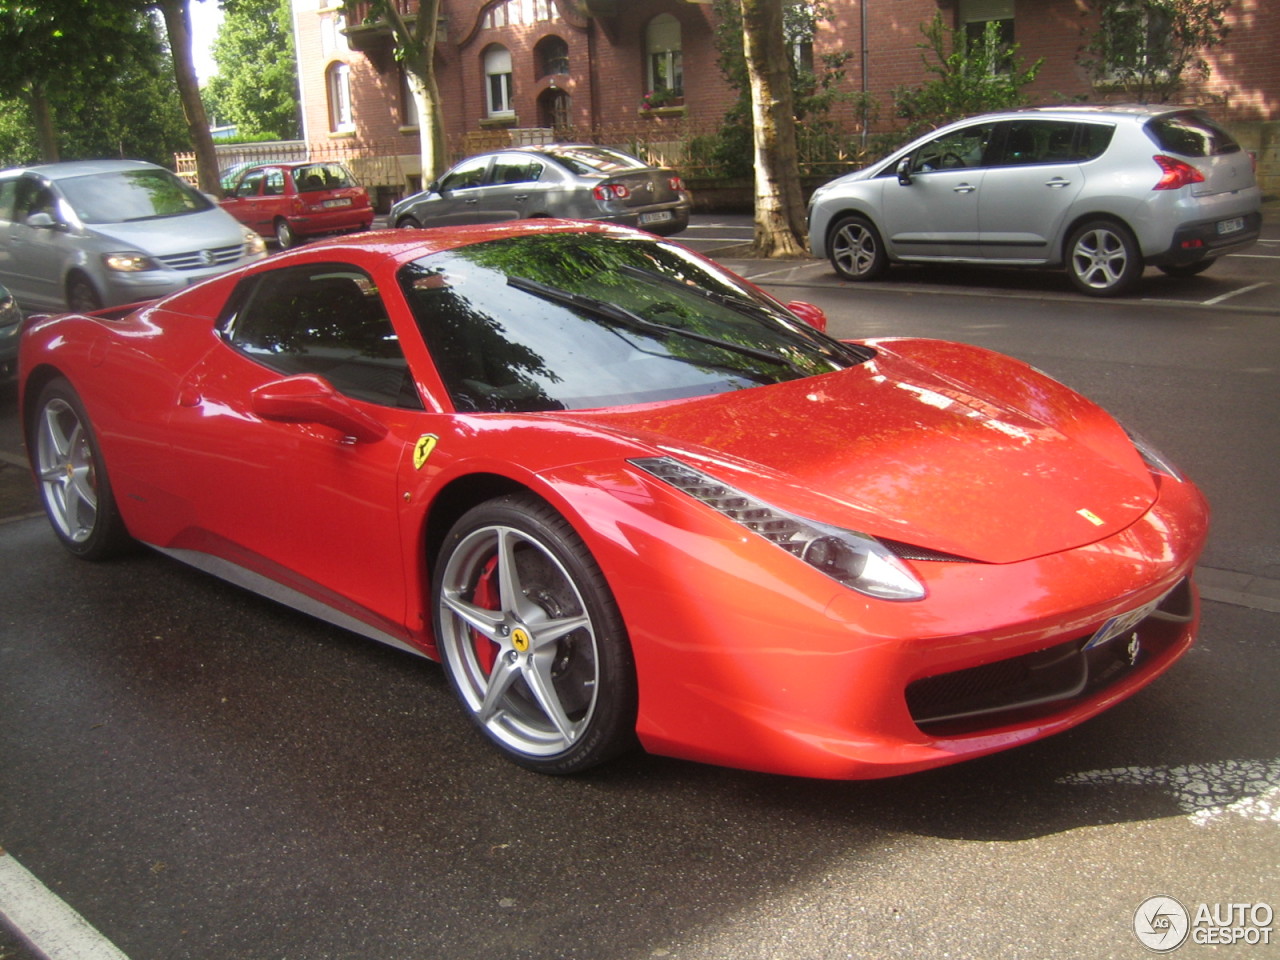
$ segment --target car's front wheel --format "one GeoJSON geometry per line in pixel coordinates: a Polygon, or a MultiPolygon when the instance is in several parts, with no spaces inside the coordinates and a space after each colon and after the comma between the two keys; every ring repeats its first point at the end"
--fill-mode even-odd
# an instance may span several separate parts
{"type": "Polygon", "coordinates": [[[277,242],[281,249],[290,249],[298,243],[298,237],[296,233],[286,220],[280,219],[274,223],[274,231],[277,242]]]}
{"type": "Polygon", "coordinates": [[[1140,280],[1144,267],[1143,259],[1133,234],[1120,223],[1108,220],[1097,220],[1084,223],[1069,238],[1067,248],[1067,267],[1070,278],[1077,289],[1088,295],[1104,297],[1117,296],[1130,292],[1140,280]]]}
{"type": "Polygon", "coordinates": [[[82,274],[76,273],[68,280],[66,293],[68,306],[71,312],[86,313],[101,309],[104,305],[103,300],[91,281],[82,274]]]}
{"type": "Polygon", "coordinates": [[[56,534],[70,552],[85,559],[102,559],[118,552],[131,542],[118,511],[97,441],[80,399],[65,379],[55,379],[46,385],[39,396],[28,432],[28,444],[32,452],[44,508],[56,534]]]}
{"type": "Polygon", "coordinates": [[[633,745],[636,710],[636,684],[630,647],[620,613],[599,567],[568,522],[546,503],[531,495],[512,495],[489,501],[465,513],[451,529],[437,562],[432,591],[436,637],[450,682],[473,721],[505,754],[519,764],[546,773],[571,774],[608,760],[633,745]]]}
{"type": "Polygon", "coordinates": [[[833,227],[828,244],[830,262],[840,277],[852,281],[867,281],[879,278],[888,267],[888,257],[878,230],[868,219],[859,214],[840,219],[833,227]]]}
{"type": "Polygon", "coordinates": [[[399,219],[396,223],[396,227],[400,229],[421,229],[421,224],[418,220],[411,216],[406,216],[399,219]]]}

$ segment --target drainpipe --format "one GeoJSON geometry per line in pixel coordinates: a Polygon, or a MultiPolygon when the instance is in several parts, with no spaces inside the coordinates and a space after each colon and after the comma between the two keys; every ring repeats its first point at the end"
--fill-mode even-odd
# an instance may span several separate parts
{"type": "Polygon", "coordinates": [[[863,151],[867,149],[869,114],[868,99],[869,87],[868,63],[869,51],[867,0],[860,0],[860,23],[861,45],[861,89],[863,100],[861,109],[862,113],[861,131],[860,140],[863,151]]]}

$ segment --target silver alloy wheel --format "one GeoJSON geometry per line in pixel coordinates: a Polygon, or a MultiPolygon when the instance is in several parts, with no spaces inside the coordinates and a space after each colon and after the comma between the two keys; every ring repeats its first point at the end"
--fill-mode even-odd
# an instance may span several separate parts
{"type": "Polygon", "coordinates": [[[36,447],[36,466],[49,517],[68,540],[76,544],[84,544],[94,532],[98,519],[97,467],[87,431],[75,409],[64,400],[54,397],[40,410],[36,447]]]}
{"type": "Polygon", "coordinates": [[[1130,266],[1131,253],[1123,238],[1115,231],[1102,225],[1085,232],[1078,237],[1073,247],[1071,255],[1073,272],[1083,286],[1098,291],[1109,291],[1126,282],[1127,278],[1126,272],[1130,266]]]}
{"type": "Polygon", "coordinates": [[[883,248],[881,239],[874,226],[862,216],[852,216],[837,223],[830,240],[830,260],[837,273],[848,280],[873,280],[883,273],[887,264],[887,256],[883,248]]]}
{"type": "Polygon", "coordinates": [[[557,756],[571,749],[587,729],[596,710],[600,686],[600,664],[596,630],[580,588],[554,553],[533,535],[503,524],[490,524],[470,532],[449,554],[439,593],[441,637],[444,659],[466,706],[489,735],[514,753],[533,758],[557,756]]]}
{"type": "Polygon", "coordinates": [[[288,249],[294,246],[297,241],[297,236],[287,221],[280,219],[275,223],[275,233],[277,242],[282,249],[288,249]]]}

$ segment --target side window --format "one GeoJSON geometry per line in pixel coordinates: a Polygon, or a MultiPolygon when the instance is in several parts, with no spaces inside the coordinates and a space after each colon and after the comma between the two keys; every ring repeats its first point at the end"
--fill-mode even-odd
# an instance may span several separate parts
{"type": "Polygon", "coordinates": [[[988,147],[996,125],[988,123],[967,127],[947,133],[925,144],[917,150],[911,168],[913,173],[956,169],[979,168],[984,166],[988,147]]]}
{"type": "Polygon", "coordinates": [[[1005,131],[1004,143],[1000,158],[996,161],[998,165],[1008,166],[1074,162],[1080,159],[1075,144],[1077,124],[1071,121],[1027,119],[1010,121],[1002,125],[1005,131]]]}
{"type": "Polygon", "coordinates": [[[506,184],[514,184],[534,182],[538,180],[542,170],[542,164],[538,160],[522,156],[505,156],[496,159],[490,176],[490,183],[497,185],[506,184]]]}
{"type": "Polygon", "coordinates": [[[235,196],[240,197],[250,197],[259,195],[260,188],[265,176],[265,172],[260,170],[256,170],[250,172],[245,175],[237,187],[235,192],[235,196]]]}
{"type": "Polygon", "coordinates": [[[356,399],[389,406],[421,408],[406,361],[379,294],[368,275],[346,264],[309,264],[304,266],[265,272],[243,282],[220,325],[224,340],[247,357],[284,375],[315,374],[326,378],[336,390],[356,399]]]}
{"type": "Polygon", "coordinates": [[[441,184],[441,192],[480,186],[484,180],[489,161],[489,157],[480,157],[463,163],[459,165],[446,175],[441,184]]]}
{"type": "Polygon", "coordinates": [[[0,182],[0,221],[13,221],[13,211],[18,182],[17,178],[11,178],[0,182]]]}
{"type": "Polygon", "coordinates": [[[1082,162],[1097,159],[1107,150],[1114,134],[1115,128],[1111,125],[1088,123],[1081,123],[1078,138],[1078,160],[1082,162]]]}
{"type": "Polygon", "coordinates": [[[266,196],[279,196],[284,194],[285,190],[285,183],[284,172],[277,168],[273,168],[266,171],[263,193],[266,196]]]}
{"type": "Polygon", "coordinates": [[[55,220],[58,220],[57,200],[50,187],[33,177],[27,176],[19,180],[16,191],[14,222],[24,222],[35,213],[45,213],[55,220]]]}

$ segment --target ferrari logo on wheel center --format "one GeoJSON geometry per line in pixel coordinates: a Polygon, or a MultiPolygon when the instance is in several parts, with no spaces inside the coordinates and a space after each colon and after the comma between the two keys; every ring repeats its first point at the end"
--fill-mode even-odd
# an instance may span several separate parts
{"type": "Polygon", "coordinates": [[[527,631],[522,628],[517,628],[512,631],[511,636],[512,645],[516,651],[522,653],[528,650],[531,639],[527,631]]]}

